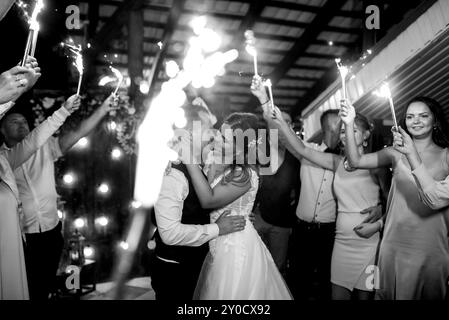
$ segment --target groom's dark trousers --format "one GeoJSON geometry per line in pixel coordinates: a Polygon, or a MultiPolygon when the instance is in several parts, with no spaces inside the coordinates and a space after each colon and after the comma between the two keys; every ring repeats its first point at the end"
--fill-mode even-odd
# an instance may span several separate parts
{"type": "MultiPolygon", "coordinates": [[[[152,283],[152,287],[156,294],[156,300],[192,300],[193,295],[201,268],[208,251],[208,244],[206,243],[199,247],[195,247],[172,245],[168,245],[163,242],[157,230],[155,234],[156,248],[150,266],[150,274],[152,283]]],[[[189,174],[185,165],[181,164],[176,165],[172,163],[172,168],[178,169],[184,174],[188,181],[189,187],[189,193],[184,201],[182,214],[181,223],[186,224],[204,225],[210,223],[209,210],[202,208],[196,194],[189,174]]]]}

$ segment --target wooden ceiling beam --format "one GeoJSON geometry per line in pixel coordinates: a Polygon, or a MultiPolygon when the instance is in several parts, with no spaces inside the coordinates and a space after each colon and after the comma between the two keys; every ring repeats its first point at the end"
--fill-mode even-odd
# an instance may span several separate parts
{"type": "Polygon", "coordinates": [[[275,85],[280,79],[284,77],[291,67],[295,65],[298,58],[304,54],[309,46],[318,36],[329,22],[334,16],[333,11],[340,10],[347,0],[334,0],[326,2],[321,11],[315,17],[301,36],[295,43],[293,47],[279,64],[270,77],[273,84],[275,85]]]}

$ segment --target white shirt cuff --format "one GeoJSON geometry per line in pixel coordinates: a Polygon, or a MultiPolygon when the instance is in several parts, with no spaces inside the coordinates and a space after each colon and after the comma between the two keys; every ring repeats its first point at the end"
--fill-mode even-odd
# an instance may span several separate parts
{"type": "Polygon", "coordinates": [[[210,234],[211,239],[214,239],[218,237],[219,235],[219,228],[217,224],[215,223],[211,224],[205,225],[206,229],[206,232],[209,236],[210,234]]]}

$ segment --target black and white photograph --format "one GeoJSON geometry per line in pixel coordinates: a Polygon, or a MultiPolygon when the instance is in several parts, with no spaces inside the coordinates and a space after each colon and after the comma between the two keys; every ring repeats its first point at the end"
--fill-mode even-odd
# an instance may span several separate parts
{"type": "Polygon", "coordinates": [[[179,319],[234,318],[248,316],[271,318],[295,306],[343,301],[381,305],[384,300],[449,302],[449,0],[0,0],[0,294],[0,306],[8,300],[69,305],[80,300],[107,300],[118,307],[124,301],[148,300],[144,306],[165,306],[164,315],[179,319]]]}

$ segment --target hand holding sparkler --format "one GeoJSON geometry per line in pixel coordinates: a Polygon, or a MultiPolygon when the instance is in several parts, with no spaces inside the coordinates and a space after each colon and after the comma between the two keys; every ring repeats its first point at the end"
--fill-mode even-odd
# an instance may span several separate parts
{"type": "Polygon", "coordinates": [[[101,110],[103,110],[104,114],[114,111],[118,109],[118,98],[112,92],[104,101],[100,107],[101,110]]]}
{"type": "Polygon", "coordinates": [[[345,125],[348,125],[354,122],[356,114],[355,109],[353,106],[346,101],[341,101],[339,115],[345,125]]]}
{"type": "Polygon", "coordinates": [[[256,76],[258,75],[257,58],[257,51],[255,47],[256,37],[255,39],[254,32],[251,30],[247,30],[244,35],[246,39],[246,50],[249,54],[253,56],[254,70],[254,75],[256,76]]]}
{"type": "MultiPolygon", "coordinates": [[[[393,145],[394,149],[408,157],[409,161],[413,159],[415,163],[418,158],[419,160],[419,154],[414,143],[412,138],[407,134],[405,130],[400,127],[398,132],[393,132],[393,145]]],[[[418,160],[418,166],[421,161],[418,160]]]]}
{"type": "Polygon", "coordinates": [[[27,91],[33,87],[41,75],[39,66],[35,58],[29,57],[27,61],[26,67],[17,66],[10,69],[4,72],[0,76],[0,105],[7,102],[16,100],[26,91],[27,91]]]}
{"type": "Polygon", "coordinates": [[[250,89],[252,94],[258,99],[262,106],[266,105],[269,101],[269,98],[266,92],[266,89],[264,85],[260,76],[254,76],[252,80],[251,86],[250,89]]]}
{"type": "Polygon", "coordinates": [[[75,95],[70,96],[67,100],[63,105],[64,108],[72,114],[74,112],[79,109],[79,108],[81,104],[81,99],[79,95],[75,94],[75,95]]]}

